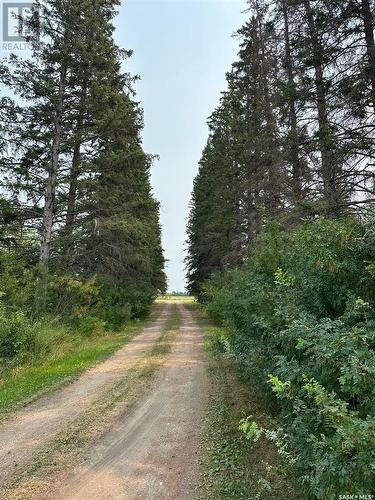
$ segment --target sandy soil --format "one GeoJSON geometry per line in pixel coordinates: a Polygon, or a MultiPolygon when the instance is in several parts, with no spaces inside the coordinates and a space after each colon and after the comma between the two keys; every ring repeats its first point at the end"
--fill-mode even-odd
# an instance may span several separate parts
{"type": "Polygon", "coordinates": [[[167,304],[155,320],[139,334],[127,345],[106,361],[88,371],[77,380],[63,389],[39,399],[14,415],[11,419],[0,424],[0,485],[9,481],[17,471],[17,466],[26,464],[32,460],[33,454],[49,441],[70,422],[71,422],[93,403],[104,390],[122,378],[127,369],[131,368],[147,351],[159,336],[170,313],[171,304],[167,304]]]}
{"type": "Polygon", "coordinates": [[[48,498],[55,500],[71,500],[147,499],[174,500],[193,499],[195,495],[193,489],[194,479],[198,471],[198,459],[199,439],[208,397],[208,382],[204,365],[201,333],[188,309],[180,305],[183,318],[183,323],[175,345],[152,390],[121,417],[114,427],[90,450],[89,454],[75,470],[65,476],[48,498]]]}

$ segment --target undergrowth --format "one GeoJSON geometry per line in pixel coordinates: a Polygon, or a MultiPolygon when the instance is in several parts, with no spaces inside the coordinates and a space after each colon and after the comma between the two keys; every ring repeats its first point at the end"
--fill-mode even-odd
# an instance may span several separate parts
{"type": "Polygon", "coordinates": [[[240,423],[249,413],[263,426],[271,417],[269,411],[257,394],[248,391],[247,387],[241,383],[231,357],[226,354],[225,349],[227,333],[225,329],[213,324],[197,306],[193,306],[197,312],[199,322],[204,334],[208,363],[209,376],[212,383],[212,389],[203,444],[205,457],[202,463],[202,480],[197,493],[197,499],[234,500],[250,500],[265,499],[296,500],[301,498],[286,476],[279,459],[276,447],[264,438],[260,438],[257,442],[250,442],[240,429],[240,423]]]}
{"type": "Polygon", "coordinates": [[[0,363],[0,418],[4,418],[10,411],[47,391],[51,390],[74,379],[96,363],[101,362],[132,339],[135,333],[145,324],[146,320],[135,320],[123,326],[119,332],[107,332],[103,330],[87,335],[85,333],[68,331],[63,325],[50,323],[40,324],[41,328],[38,332],[39,343],[47,347],[31,353],[29,348],[25,353],[21,350],[18,355],[7,362],[0,363]]]}
{"type": "MultiPolygon", "coordinates": [[[[320,220],[287,230],[271,222],[260,236],[244,268],[213,277],[204,287],[206,308],[229,332],[220,342],[232,356],[251,394],[254,389],[263,395],[276,410],[273,428],[258,429],[261,434],[276,444],[285,465],[304,489],[304,498],[335,500],[341,495],[371,495],[375,490],[375,285],[375,226],[371,219],[365,225],[355,220],[320,220]]],[[[243,422],[244,433],[256,431],[256,419],[249,418],[243,422]]]]}

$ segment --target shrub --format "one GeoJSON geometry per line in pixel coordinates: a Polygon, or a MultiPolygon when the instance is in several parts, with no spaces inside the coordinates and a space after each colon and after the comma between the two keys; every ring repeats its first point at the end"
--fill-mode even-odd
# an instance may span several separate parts
{"type": "Polygon", "coordinates": [[[100,291],[95,277],[85,281],[65,275],[55,276],[50,275],[46,277],[46,299],[45,308],[47,313],[52,314],[59,315],[64,317],[87,313],[98,301],[100,291]]]}
{"type": "Polygon", "coordinates": [[[290,231],[286,231],[276,224],[269,224],[259,240],[253,253],[243,269],[212,278],[204,287],[204,297],[208,311],[216,318],[221,319],[232,333],[227,339],[242,374],[275,404],[281,428],[275,435],[282,452],[299,480],[305,484],[307,495],[316,498],[335,498],[338,494],[353,493],[368,493],[373,491],[375,427],[375,308],[375,238],[372,224],[362,225],[354,220],[323,220],[304,224],[290,231]]]}
{"type": "Polygon", "coordinates": [[[101,279],[99,282],[99,299],[97,304],[94,309],[95,314],[106,323],[108,328],[118,330],[126,322],[130,320],[144,318],[149,312],[154,299],[154,290],[146,284],[128,282],[110,283],[106,280],[101,279]]]}
{"type": "Polygon", "coordinates": [[[36,277],[35,269],[31,266],[28,266],[25,259],[16,252],[12,252],[0,250],[0,276],[2,303],[6,305],[8,309],[15,311],[19,310],[30,311],[33,309],[34,305],[36,277]]]}
{"type": "Polygon", "coordinates": [[[14,357],[23,350],[30,349],[35,349],[35,344],[36,324],[28,320],[23,313],[6,311],[4,307],[0,305],[0,358],[10,359],[14,357]]]}
{"type": "Polygon", "coordinates": [[[37,321],[29,319],[23,312],[10,310],[0,303],[0,361],[10,361],[18,357],[18,362],[37,356],[42,356],[48,354],[55,343],[68,337],[68,331],[67,327],[53,319],[47,317],[37,321]]]}
{"type": "Polygon", "coordinates": [[[68,323],[71,328],[73,336],[80,335],[84,337],[88,337],[101,334],[105,331],[106,326],[105,322],[97,317],[77,314],[69,319],[68,323]]]}

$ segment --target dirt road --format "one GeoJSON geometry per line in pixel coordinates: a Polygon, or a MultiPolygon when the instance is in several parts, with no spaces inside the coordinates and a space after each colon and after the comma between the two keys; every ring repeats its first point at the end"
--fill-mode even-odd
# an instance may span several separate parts
{"type": "Polygon", "coordinates": [[[17,413],[11,419],[0,424],[0,486],[10,480],[15,474],[19,467],[30,461],[37,450],[54,437],[61,429],[78,416],[105,390],[124,376],[124,372],[133,366],[152,345],[159,336],[170,313],[171,305],[167,303],[157,318],[127,345],[106,361],[88,371],[76,381],[63,389],[36,401],[17,413]]]}
{"type": "MultiPolygon", "coordinates": [[[[129,408],[125,406],[119,417],[85,453],[73,469],[59,474],[51,483],[47,493],[33,494],[32,498],[56,500],[111,499],[191,499],[195,498],[194,487],[198,473],[199,442],[208,400],[208,384],[203,355],[201,332],[188,308],[181,304],[179,308],[182,316],[182,324],[166,361],[153,384],[139,400],[129,408]]],[[[68,387],[31,405],[0,427],[0,481],[6,482],[14,475],[15,463],[32,462],[32,457],[39,448],[50,441],[58,431],[92,404],[100,393],[111,387],[124,376],[124,371],[137,363],[158,338],[171,311],[171,304],[167,304],[158,318],[129,344],[110,359],[88,372],[68,387]]]]}
{"type": "Polygon", "coordinates": [[[132,411],[125,413],[115,426],[91,451],[85,461],[74,470],[59,487],[52,492],[49,498],[54,500],[115,499],[143,499],[178,500],[194,498],[193,483],[198,470],[198,458],[199,438],[204,417],[207,400],[207,381],[203,359],[201,334],[190,312],[184,306],[180,306],[183,318],[182,326],[176,343],[166,365],[150,393],[133,407],[132,411]]]}

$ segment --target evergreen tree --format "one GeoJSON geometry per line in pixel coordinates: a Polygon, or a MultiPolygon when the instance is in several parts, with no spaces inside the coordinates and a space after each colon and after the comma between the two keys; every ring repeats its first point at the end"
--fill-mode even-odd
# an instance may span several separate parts
{"type": "Polygon", "coordinates": [[[276,59],[274,50],[275,40],[275,34],[272,25],[266,23],[265,17],[267,12],[266,8],[262,2],[255,2],[253,14],[249,22],[244,25],[237,33],[240,38],[239,62],[234,63],[232,71],[228,76],[229,92],[233,91],[240,100],[240,113],[239,117],[241,142],[241,169],[242,183],[244,187],[241,203],[243,210],[243,224],[244,230],[247,235],[249,246],[261,227],[261,217],[265,215],[277,215],[282,208],[284,202],[283,195],[284,184],[280,145],[275,104],[275,93],[276,59]]]}
{"type": "Polygon", "coordinates": [[[319,201],[319,212],[334,217],[339,215],[358,202],[358,197],[362,197],[367,190],[366,183],[373,175],[369,167],[368,160],[373,147],[373,126],[368,123],[364,123],[363,118],[367,115],[365,102],[361,98],[367,94],[369,86],[362,70],[366,54],[358,37],[362,37],[362,21],[358,24],[350,16],[352,2],[330,1],[322,0],[316,2],[304,1],[290,3],[290,10],[293,21],[292,37],[298,63],[304,78],[304,84],[300,91],[306,103],[305,119],[309,133],[309,147],[313,160],[311,167],[317,182],[316,189],[319,201]],[[362,102],[355,103],[359,97],[362,102]]]}
{"type": "Polygon", "coordinates": [[[189,244],[189,255],[186,261],[188,273],[189,289],[190,293],[200,295],[200,285],[214,273],[242,263],[244,255],[244,236],[242,232],[239,195],[240,191],[240,172],[239,165],[234,156],[233,151],[236,147],[234,143],[232,128],[234,124],[229,96],[224,96],[218,109],[214,112],[209,121],[210,135],[208,142],[200,162],[199,172],[194,184],[188,228],[189,244]]]}
{"type": "Polygon", "coordinates": [[[286,197],[289,205],[300,215],[304,215],[309,202],[313,200],[312,190],[313,178],[306,149],[308,134],[303,119],[306,108],[303,89],[304,74],[296,58],[296,52],[293,37],[292,8],[288,0],[280,0],[275,3],[275,9],[272,21],[277,33],[277,55],[280,68],[278,73],[277,84],[278,88],[277,105],[279,109],[279,126],[281,146],[286,167],[287,179],[286,197]]]}
{"type": "Polygon", "coordinates": [[[119,0],[84,0],[78,3],[71,0],[49,0],[38,4],[39,9],[29,22],[29,40],[33,48],[33,57],[26,60],[12,56],[2,69],[2,80],[18,97],[17,101],[7,98],[2,113],[3,123],[14,121],[14,126],[7,129],[2,150],[1,164],[5,181],[4,186],[15,208],[22,208],[21,218],[36,239],[39,232],[39,259],[44,273],[48,268],[52,274],[68,274],[85,280],[97,275],[110,286],[126,287],[136,293],[137,282],[150,301],[158,289],[165,290],[164,261],[161,246],[158,206],[151,193],[149,173],[152,158],[143,152],[140,135],[143,127],[142,113],[133,99],[132,78],[122,71],[122,62],[132,53],[118,48],[113,39],[113,20],[119,0]]]}
{"type": "Polygon", "coordinates": [[[241,44],[238,59],[227,76],[228,87],[220,107],[220,127],[212,119],[209,142],[200,164],[200,170],[195,182],[188,231],[189,238],[188,275],[191,290],[199,292],[204,281],[213,273],[225,269],[223,262],[232,267],[241,265],[252,252],[253,244],[263,227],[265,217],[277,218],[283,224],[294,224],[303,218],[313,218],[320,215],[336,218],[348,212],[355,213],[362,204],[365,208],[373,195],[374,183],[374,137],[372,68],[373,64],[373,20],[370,1],[365,0],[358,2],[334,0],[276,0],[269,2],[261,0],[249,0],[249,19],[237,33],[241,44]],[[221,222],[223,207],[229,207],[227,221],[232,219],[233,241],[241,242],[236,248],[236,259],[225,261],[230,252],[223,243],[231,229],[221,222]],[[217,178],[228,179],[235,165],[236,179],[233,190],[216,188],[217,178]],[[220,153],[225,143],[225,157],[220,153]]]}

